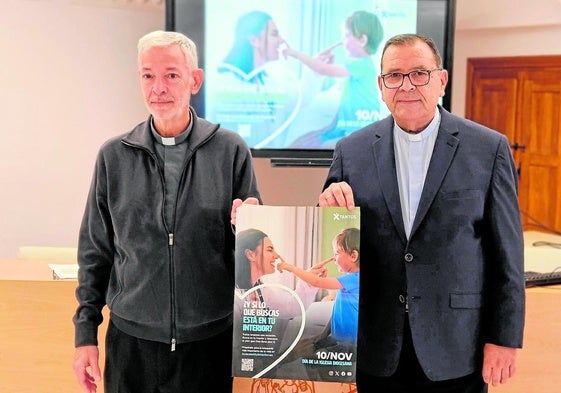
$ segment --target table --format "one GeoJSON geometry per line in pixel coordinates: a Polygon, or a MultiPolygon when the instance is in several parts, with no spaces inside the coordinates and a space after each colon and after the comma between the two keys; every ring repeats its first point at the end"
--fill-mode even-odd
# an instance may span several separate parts
{"type": "MultiPolygon", "coordinates": [[[[52,271],[47,265],[54,261],[0,260],[0,393],[80,393],[71,366],[74,352],[73,343],[74,330],[72,320],[77,303],[73,294],[77,284],[75,280],[53,280],[52,271]]],[[[505,385],[489,390],[498,393],[544,393],[558,391],[561,384],[561,373],[559,366],[561,351],[561,290],[561,286],[527,288],[527,309],[524,350],[519,351],[517,375],[505,385]]],[[[540,248],[537,254],[531,242],[545,238],[542,234],[526,233],[526,270],[548,269],[553,265],[560,264],[561,250],[540,248]],[[543,260],[547,251],[547,262],[543,260]]],[[[353,393],[355,387],[351,384],[317,383],[305,393],[353,393]]],[[[251,389],[256,380],[235,378],[233,393],[256,393],[257,389],[251,389]]],[[[104,323],[100,327],[100,349],[103,357],[107,315],[106,310],[104,323]]],[[[547,237],[547,241],[559,241],[560,237],[547,237]]],[[[263,386],[272,381],[260,380],[263,386]]],[[[97,393],[104,393],[101,386],[97,393]]],[[[290,392],[299,392],[293,388],[290,392]]]]}
{"type": "MultiPolygon", "coordinates": [[[[73,327],[71,319],[76,306],[74,295],[76,281],[46,281],[0,280],[0,391],[4,393],[42,393],[79,392],[71,367],[73,352],[73,327]]],[[[555,391],[561,384],[561,373],[558,368],[561,350],[561,286],[532,288],[527,289],[527,319],[525,337],[525,348],[519,352],[518,372],[508,384],[490,391],[514,393],[526,393],[555,391]]],[[[344,391],[340,384],[315,383],[317,393],[349,393],[350,386],[344,391]]],[[[250,393],[253,380],[235,379],[234,393],[250,393]]],[[[105,321],[100,328],[101,337],[105,335],[106,325],[105,321]]],[[[100,348],[103,354],[103,342],[100,348]]]]}
{"type": "MultiPolygon", "coordinates": [[[[72,316],[77,305],[74,295],[77,281],[50,281],[0,280],[0,392],[5,393],[69,393],[80,392],[71,367],[74,352],[72,316]]],[[[105,321],[100,331],[105,335],[106,325],[105,321]]]]}
{"type": "Polygon", "coordinates": [[[524,245],[525,271],[551,272],[557,269],[561,271],[561,236],[534,231],[529,231],[524,233],[524,245]],[[553,245],[548,245],[543,243],[550,243],[553,245]]]}
{"type": "Polygon", "coordinates": [[[51,263],[56,263],[52,261],[14,259],[0,259],[0,280],[15,280],[38,281],[53,281],[53,272],[49,265],[51,263]]]}

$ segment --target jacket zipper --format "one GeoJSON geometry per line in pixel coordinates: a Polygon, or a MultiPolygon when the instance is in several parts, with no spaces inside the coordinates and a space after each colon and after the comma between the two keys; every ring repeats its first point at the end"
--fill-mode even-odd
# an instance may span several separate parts
{"type": "Polygon", "coordinates": [[[174,352],[176,348],[176,340],[175,335],[176,331],[175,324],[175,313],[174,296],[175,292],[174,277],[173,252],[174,238],[174,234],[170,232],[168,235],[168,244],[170,248],[170,286],[172,298],[171,301],[171,313],[172,323],[171,352],[174,352]]]}
{"type": "MultiPolygon", "coordinates": [[[[172,318],[171,352],[174,352],[176,349],[176,329],[175,306],[175,292],[174,269],[174,254],[173,250],[174,242],[174,233],[169,231],[168,236],[168,244],[170,248],[170,285],[172,296],[171,304],[172,318]]],[[[182,182],[184,178],[187,166],[192,154],[187,153],[182,172],[180,177],[179,182],[177,193],[175,200],[174,212],[173,213],[175,220],[177,220],[176,214],[177,210],[177,205],[182,182]]],[[[164,188],[165,193],[165,183],[163,180],[164,188]]],[[[164,223],[165,221],[165,215],[163,212],[164,216],[164,223]]]]}
{"type": "MultiPolygon", "coordinates": [[[[170,266],[170,301],[171,323],[171,350],[173,353],[176,349],[176,341],[175,334],[176,336],[175,305],[174,299],[175,295],[174,277],[173,254],[174,236],[173,232],[169,232],[166,224],[164,208],[162,208],[162,218],[167,232],[168,230],[168,243],[170,254],[169,264],[170,266]]],[[[123,144],[143,150],[153,159],[158,169],[163,189],[163,198],[165,201],[165,191],[166,193],[165,180],[158,159],[150,150],[142,146],[129,143],[125,141],[122,141],[123,144]]],[[[185,171],[184,167],[183,171],[185,171]]]]}

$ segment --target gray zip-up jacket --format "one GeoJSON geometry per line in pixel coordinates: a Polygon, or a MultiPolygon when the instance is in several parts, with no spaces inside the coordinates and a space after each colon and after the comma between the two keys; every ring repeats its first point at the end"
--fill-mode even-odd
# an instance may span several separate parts
{"type": "Polygon", "coordinates": [[[235,237],[230,224],[231,205],[235,198],[259,197],[249,149],[240,136],[194,115],[192,130],[189,135],[186,161],[180,181],[175,209],[175,225],[171,229],[164,221],[164,198],[165,188],[163,170],[158,162],[150,129],[150,118],[137,126],[129,133],[107,141],[99,152],[80,232],[78,252],[79,273],[76,294],[79,304],[74,318],[76,346],[97,345],[98,327],[102,320],[102,307],[108,305],[113,323],[122,331],[138,338],[167,343],[171,345],[208,338],[228,328],[232,322],[234,283],[234,253],[235,237]]]}

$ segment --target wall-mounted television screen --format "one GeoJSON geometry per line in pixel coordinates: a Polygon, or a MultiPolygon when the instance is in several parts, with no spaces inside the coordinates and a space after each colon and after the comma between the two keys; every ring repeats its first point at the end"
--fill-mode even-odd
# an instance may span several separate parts
{"type": "MultiPolygon", "coordinates": [[[[380,97],[377,78],[380,73],[380,55],[385,41],[395,34],[416,32],[427,35],[435,40],[443,56],[445,68],[451,72],[455,5],[453,0],[166,0],[166,29],[183,32],[195,41],[199,50],[199,62],[205,73],[203,89],[193,100],[193,105],[199,114],[241,135],[251,148],[254,156],[287,159],[292,162],[314,165],[328,163],[335,144],[340,138],[390,114],[380,97]]],[[[450,85],[441,105],[449,109],[450,85]]]]}

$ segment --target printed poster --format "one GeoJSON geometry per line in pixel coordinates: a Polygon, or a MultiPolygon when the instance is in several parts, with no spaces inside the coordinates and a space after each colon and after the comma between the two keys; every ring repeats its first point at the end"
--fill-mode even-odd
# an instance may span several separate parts
{"type": "Polygon", "coordinates": [[[356,342],[357,336],[360,257],[360,208],[349,211],[345,208],[242,205],[237,212],[235,269],[233,369],[233,377],[283,379],[334,382],[354,382],[356,371],[356,342]]]}

